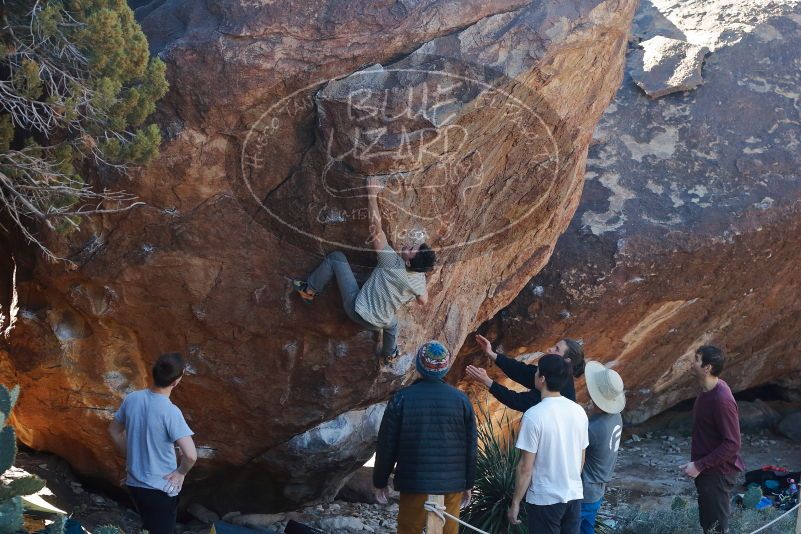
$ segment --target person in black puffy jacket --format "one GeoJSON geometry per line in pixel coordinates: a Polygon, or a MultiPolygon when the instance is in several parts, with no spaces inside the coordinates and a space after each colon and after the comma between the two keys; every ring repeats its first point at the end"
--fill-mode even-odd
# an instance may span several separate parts
{"type": "MultiPolygon", "coordinates": [[[[386,407],[379,431],[373,477],[376,499],[380,503],[387,503],[388,479],[394,468],[394,487],[400,494],[398,534],[420,534],[426,524],[426,513],[423,506],[429,494],[444,495],[447,512],[458,518],[460,508],[469,502],[476,474],[477,442],[476,418],[471,403],[464,393],[443,382],[451,363],[449,351],[438,341],[428,341],[417,350],[416,365],[420,378],[412,384],[396,392],[386,407]]],[[[453,520],[447,520],[443,533],[456,534],[459,526],[453,520]]]]}
{"type": "MultiPolygon", "coordinates": [[[[467,366],[466,371],[468,378],[481,384],[500,402],[511,409],[522,412],[539,403],[541,399],[540,392],[533,387],[534,379],[537,369],[537,365],[529,365],[498,352],[493,351],[490,341],[481,335],[475,335],[476,341],[486,355],[512,380],[531,389],[524,392],[515,392],[492,380],[488,375],[485,369],[471,365],[467,366]]],[[[560,355],[571,365],[573,378],[567,382],[560,392],[562,396],[574,401],[576,397],[574,379],[582,376],[584,372],[585,358],[582,345],[577,341],[570,339],[562,339],[544,353],[560,355]]]]}

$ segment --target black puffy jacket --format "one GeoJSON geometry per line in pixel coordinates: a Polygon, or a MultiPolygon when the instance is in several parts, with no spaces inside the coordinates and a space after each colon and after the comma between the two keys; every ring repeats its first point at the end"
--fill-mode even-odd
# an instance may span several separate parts
{"type": "Polygon", "coordinates": [[[373,478],[375,488],[386,488],[389,476],[395,467],[394,490],[407,493],[445,494],[459,492],[472,488],[475,479],[477,446],[477,433],[475,415],[471,404],[466,395],[443,381],[423,378],[395,393],[384,413],[379,432],[373,478]]]}

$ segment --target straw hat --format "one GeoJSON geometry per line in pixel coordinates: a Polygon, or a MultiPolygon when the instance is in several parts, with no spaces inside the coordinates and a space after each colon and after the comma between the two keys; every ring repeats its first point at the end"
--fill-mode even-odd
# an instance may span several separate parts
{"type": "Polygon", "coordinates": [[[618,373],[611,369],[606,368],[603,364],[595,361],[587,361],[585,369],[585,376],[586,384],[590,397],[595,405],[603,411],[611,414],[615,414],[621,412],[625,406],[626,401],[624,390],[624,385],[622,379],[618,373]]]}

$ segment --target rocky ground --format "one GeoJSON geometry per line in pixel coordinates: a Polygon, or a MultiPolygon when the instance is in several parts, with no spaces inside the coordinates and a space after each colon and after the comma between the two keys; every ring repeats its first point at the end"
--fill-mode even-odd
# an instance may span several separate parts
{"type": "MultiPolygon", "coordinates": [[[[614,479],[608,488],[605,509],[613,513],[624,514],[636,507],[653,508],[669,506],[675,496],[694,498],[693,482],[680,475],[679,467],[690,455],[689,412],[666,412],[644,424],[626,429],[614,479]]],[[[90,531],[102,524],[116,524],[128,532],[136,532],[138,526],[136,513],[128,508],[124,493],[114,494],[81,483],[63,461],[51,455],[29,451],[20,451],[16,468],[3,476],[17,476],[25,471],[37,474],[47,480],[48,486],[41,497],[58,507],[68,511],[90,531]]],[[[312,506],[286,514],[242,514],[231,510],[223,516],[227,521],[256,528],[270,527],[281,533],[287,522],[293,520],[320,528],[326,532],[345,534],[359,532],[390,533],[395,531],[398,508],[397,495],[386,505],[338,501],[312,506]]],[[[795,471],[801,468],[801,443],[764,428],[767,423],[764,419],[756,418],[751,429],[744,433],[742,454],[748,470],[767,465],[780,465],[795,471]]],[[[180,533],[204,534],[208,532],[208,522],[220,517],[196,504],[189,507],[192,512],[181,515],[180,533]]],[[[369,475],[366,471],[353,478],[349,499],[369,493],[369,475]]],[[[29,521],[29,527],[42,528],[46,515],[29,521]]],[[[788,412],[788,406],[779,406],[781,412],[788,412]]]]}
{"type": "MultiPolygon", "coordinates": [[[[127,532],[137,532],[139,525],[139,519],[136,513],[118,502],[124,495],[115,495],[116,499],[103,490],[92,491],[79,481],[67,463],[54,455],[27,450],[20,450],[17,456],[16,465],[4,474],[3,479],[15,478],[28,473],[36,474],[48,482],[46,488],[39,493],[43,500],[70,514],[90,531],[99,526],[109,524],[116,524],[127,532]]],[[[37,531],[45,526],[53,516],[46,514],[34,514],[26,517],[26,526],[29,531],[37,531]]]]}
{"type": "MultiPolygon", "coordinates": [[[[682,432],[649,431],[641,435],[635,434],[622,445],[615,477],[607,492],[607,497],[612,507],[633,505],[653,508],[669,506],[675,496],[694,498],[695,490],[692,480],[681,475],[679,466],[688,461],[690,452],[690,437],[682,432]]],[[[755,433],[744,434],[742,454],[748,471],[767,465],[783,466],[791,470],[799,470],[801,466],[801,444],[767,430],[762,430],[755,433]]]]}

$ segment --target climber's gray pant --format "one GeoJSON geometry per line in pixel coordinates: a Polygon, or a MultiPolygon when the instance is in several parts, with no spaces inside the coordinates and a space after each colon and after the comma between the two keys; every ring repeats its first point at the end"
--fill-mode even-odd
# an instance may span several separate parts
{"type": "Polygon", "coordinates": [[[394,320],[392,325],[386,328],[377,327],[364,320],[355,310],[355,303],[360,289],[358,283],[344,254],[338,250],[328,254],[321,263],[306,280],[308,286],[316,293],[320,293],[335,275],[342,298],[343,307],[346,314],[352,321],[369,330],[374,331],[383,330],[382,356],[389,356],[395,351],[398,326],[397,320],[394,320]]]}

